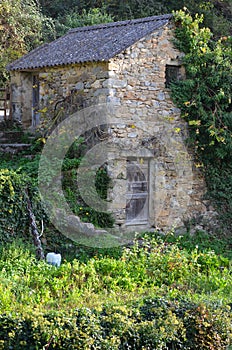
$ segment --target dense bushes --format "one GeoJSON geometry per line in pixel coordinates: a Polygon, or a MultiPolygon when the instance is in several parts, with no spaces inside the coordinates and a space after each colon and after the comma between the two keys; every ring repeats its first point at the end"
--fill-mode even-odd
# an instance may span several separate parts
{"type": "Polygon", "coordinates": [[[230,260],[209,250],[200,251],[197,247],[188,250],[157,237],[156,239],[141,239],[131,248],[122,249],[116,258],[95,250],[95,257],[82,256],[82,261],[74,259],[71,263],[64,260],[59,269],[42,261],[36,261],[28,246],[16,244],[0,248],[0,349],[40,349],[47,349],[45,344],[50,344],[48,349],[94,349],[121,350],[126,349],[143,350],[204,349],[215,350],[226,349],[232,336],[230,303],[232,296],[230,287],[232,282],[230,260]]]}
{"type": "Polygon", "coordinates": [[[49,349],[98,349],[117,350],[130,349],[139,350],[143,349],[152,350],[180,349],[219,350],[225,349],[229,342],[229,336],[231,329],[229,309],[219,307],[210,307],[205,305],[176,300],[170,301],[158,298],[151,299],[141,299],[139,303],[130,305],[120,306],[106,305],[99,310],[84,307],[75,309],[68,313],[64,311],[50,311],[43,314],[38,312],[28,315],[21,315],[1,314],[0,319],[0,348],[17,350],[26,349],[44,349],[49,345],[49,349]]]}
{"type": "Polygon", "coordinates": [[[27,215],[25,195],[25,191],[27,187],[27,178],[19,174],[12,170],[4,169],[0,169],[0,202],[1,210],[0,231],[1,235],[0,236],[1,243],[9,241],[15,238],[16,236],[19,237],[28,230],[28,219],[27,215]]]}
{"type": "Polygon", "coordinates": [[[12,169],[0,169],[0,204],[1,208],[0,221],[0,242],[4,243],[12,241],[16,238],[22,237],[20,238],[28,239],[30,230],[29,227],[29,219],[27,205],[27,194],[29,194],[33,204],[33,209],[36,214],[36,218],[39,225],[45,216],[35,182],[35,181],[24,172],[16,171],[12,169]]]}
{"type": "Polygon", "coordinates": [[[176,29],[175,34],[175,43],[178,49],[185,53],[183,60],[186,71],[186,79],[175,83],[171,85],[173,99],[177,106],[181,109],[183,118],[188,122],[190,134],[189,142],[196,152],[196,167],[202,167],[204,172],[208,188],[208,196],[214,204],[221,216],[223,222],[229,229],[232,225],[232,171],[231,153],[232,151],[232,105],[231,101],[232,71],[232,38],[229,36],[224,36],[217,40],[213,39],[213,34],[210,29],[202,27],[203,17],[198,15],[193,18],[189,13],[182,11],[175,12],[176,29]]]}

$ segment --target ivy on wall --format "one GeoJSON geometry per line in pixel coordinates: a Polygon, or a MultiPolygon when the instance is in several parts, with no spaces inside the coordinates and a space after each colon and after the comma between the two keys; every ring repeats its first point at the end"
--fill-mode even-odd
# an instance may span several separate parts
{"type": "Polygon", "coordinates": [[[232,38],[226,35],[215,41],[211,30],[202,26],[203,21],[203,17],[196,14],[194,18],[186,11],[181,10],[174,13],[174,17],[176,25],[175,36],[175,44],[177,48],[185,54],[183,61],[186,71],[186,79],[182,81],[176,82],[171,84],[172,96],[175,103],[181,110],[183,118],[188,122],[190,135],[189,142],[195,149],[197,164],[203,168],[205,174],[208,187],[208,194],[212,200],[229,228],[232,222],[232,110],[231,97],[232,75],[232,38]]]}
{"type": "Polygon", "coordinates": [[[1,208],[0,221],[0,244],[12,241],[17,237],[27,239],[30,237],[29,230],[29,223],[26,192],[30,189],[30,197],[33,201],[33,209],[36,213],[37,219],[40,220],[43,218],[43,213],[40,202],[40,199],[38,195],[37,190],[32,180],[28,177],[26,173],[20,173],[12,169],[4,169],[0,169],[0,204],[1,208]]]}

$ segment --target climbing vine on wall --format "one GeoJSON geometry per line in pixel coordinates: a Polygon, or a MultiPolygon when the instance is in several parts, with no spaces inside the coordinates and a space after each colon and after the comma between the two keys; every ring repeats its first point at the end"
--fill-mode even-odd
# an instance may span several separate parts
{"type": "Polygon", "coordinates": [[[171,87],[173,100],[182,111],[182,117],[188,122],[190,134],[189,140],[191,145],[195,148],[198,166],[202,166],[205,173],[208,187],[208,193],[213,200],[228,225],[232,222],[232,139],[232,106],[231,102],[232,70],[232,37],[226,36],[214,41],[213,35],[209,28],[203,28],[203,17],[196,14],[194,18],[186,11],[181,10],[174,13],[174,17],[176,25],[175,36],[175,44],[177,48],[185,54],[183,61],[186,71],[186,80],[173,83],[171,87]]]}

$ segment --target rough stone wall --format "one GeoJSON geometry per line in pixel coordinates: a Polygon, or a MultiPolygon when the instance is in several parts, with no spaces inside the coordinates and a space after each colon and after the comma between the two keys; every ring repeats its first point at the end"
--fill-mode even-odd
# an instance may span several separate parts
{"type": "MultiPolygon", "coordinates": [[[[205,191],[205,186],[203,178],[198,170],[194,165],[191,154],[184,144],[187,136],[186,124],[180,116],[180,110],[175,107],[170,97],[170,91],[165,86],[165,75],[166,65],[178,65],[181,59],[181,53],[174,48],[172,41],[173,35],[171,26],[167,26],[141,40],[110,61],[109,66],[109,79],[104,84],[108,84],[110,94],[108,101],[116,105],[122,105],[127,108],[127,114],[121,116],[117,124],[112,126],[111,131],[115,141],[124,144],[125,151],[115,155],[116,159],[109,164],[110,172],[113,179],[113,188],[109,196],[112,201],[109,207],[115,214],[117,224],[124,226],[133,226],[133,221],[125,223],[126,212],[127,164],[127,160],[137,158],[137,162],[149,161],[149,190],[148,221],[144,228],[155,227],[166,228],[172,225],[180,226],[190,218],[198,215],[206,210],[203,200],[203,195],[205,191]]],[[[139,225],[134,225],[135,229],[139,229],[139,225]]],[[[184,78],[184,70],[182,74],[184,78]]]]}
{"type": "Polygon", "coordinates": [[[32,113],[32,74],[29,72],[11,72],[11,80],[12,102],[12,113],[13,119],[22,122],[26,128],[31,125],[32,113]]]}
{"type": "Polygon", "coordinates": [[[108,75],[107,63],[103,62],[104,63],[89,63],[46,69],[39,74],[40,86],[40,107],[43,112],[41,114],[41,124],[43,124],[43,120],[45,120],[45,129],[47,120],[48,119],[55,119],[58,117],[58,122],[79,110],[94,104],[106,102],[108,91],[107,89],[103,87],[104,82],[108,75]]]}
{"type": "Polygon", "coordinates": [[[62,109],[67,116],[80,108],[99,103],[103,103],[107,102],[108,90],[104,85],[104,81],[108,78],[108,64],[105,62],[92,63],[78,64],[67,66],[63,66],[51,68],[46,68],[39,70],[35,70],[31,72],[13,72],[11,76],[11,81],[13,93],[13,118],[21,121],[26,128],[32,125],[32,101],[33,75],[37,75],[39,79],[39,101],[40,119],[42,123],[47,119],[52,120],[62,109]]]}
{"type": "Polygon", "coordinates": [[[103,84],[108,75],[108,66],[106,62],[99,62],[97,63],[86,63],[60,67],[51,68],[47,68],[39,74],[40,86],[40,99],[41,107],[50,105],[52,110],[57,102],[67,99],[69,103],[68,97],[69,98],[71,93],[76,93],[80,96],[80,100],[83,100],[84,108],[98,102],[106,102],[106,98],[108,90],[103,88],[103,84]]]}

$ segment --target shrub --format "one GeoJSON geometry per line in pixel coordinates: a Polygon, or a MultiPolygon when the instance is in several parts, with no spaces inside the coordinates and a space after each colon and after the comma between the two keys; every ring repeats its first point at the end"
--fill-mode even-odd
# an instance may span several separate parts
{"type": "Polygon", "coordinates": [[[136,350],[145,349],[149,350],[184,349],[219,350],[226,349],[231,333],[230,315],[228,310],[222,308],[195,304],[184,301],[157,299],[141,299],[140,303],[118,307],[110,305],[104,307],[99,311],[89,309],[85,307],[74,310],[68,314],[64,311],[51,311],[43,314],[36,312],[29,315],[23,315],[1,314],[0,319],[0,349],[12,349],[16,350],[27,349],[44,349],[49,343],[49,349],[93,349],[121,350],[132,349],[136,350]]]}
{"type": "Polygon", "coordinates": [[[96,349],[117,350],[142,349],[171,350],[183,349],[224,350],[229,343],[232,335],[230,301],[231,286],[230,261],[210,251],[201,252],[196,248],[189,252],[180,249],[175,245],[153,240],[143,240],[142,248],[136,244],[130,249],[126,249],[116,258],[108,256],[96,256],[88,259],[85,263],[75,260],[70,263],[65,261],[58,268],[36,260],[30,247],[17,243],[0,248],[0,308],[1,312],[0,323],[0,349],[46,349],[46,344],[49,344],[49,349],[96,349]]]}
{"type": "Polygon", "coordinates": [[[176,24],[175,37],[175,45],[185,54],[183,61],[186,72],[186,79],[175,83],[171,84],[172,96],[175,103],[181,109],[182,117],[189,123],[189,143],[195,149],[196,163],[196,167],[202,167],[204,172],[208,188],[208,196],[214,204],[221,215],[223,224],[230,230],[232,219],[231,213],[232,203],[232,178],[231,173],[232,165],[231,161],[232,143],[232,120],[231,97],[232,75],[232,44],[232,37],[225,36],[215,40],[212,33],[209,28],[203,28],[203,15],[196,14],[194,18],[188,13],[181,10],[174,14],[176,24]]]}
{"type": "Polygon", "coordinates": [[[0,169],[0,204],[1,208],[0,227],[0,243],[12,242],[16,238],[21,237],[28,241],[29,233],[29,221],[27,205],[27,192],[28,190],[33,204],[33,209],[36,213],[37,220],[42,220],[45,216],[39,197],[37,189],[32,180],[24,173],[19,173],[12,169],[0,169]]]}

